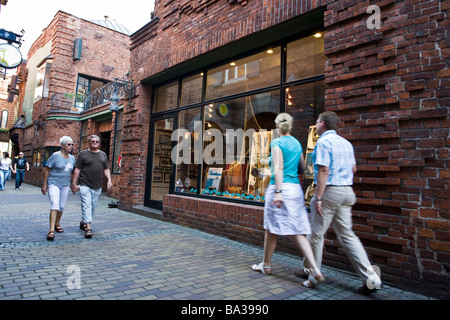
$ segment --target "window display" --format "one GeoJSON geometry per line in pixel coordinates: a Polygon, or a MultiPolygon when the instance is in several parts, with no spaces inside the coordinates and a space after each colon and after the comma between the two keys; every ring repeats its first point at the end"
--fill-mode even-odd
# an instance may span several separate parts
{"type": "MultiPolygon", "coordinates": [[[[201,163],[201,159],[196,155],[196,151],[193,147],[198,144],[202,134],[201,121],[201,107],[197,107],[178,112],[178,128],[183,128],[183,137],[179,137],[185,140],[188,145],[187,149],[177,148],[170,152],[177,152],[180,157],[185,160],[179,163],[175,161],[176,165],[175,184],[175,191],[180,192],[197,194],[197,184],[199,180],[198,172],[199,172],[198,168],[201,163]],[[188,154],[183,154],[185,152],[188,154]]],[[[169,154],[172,158],[175,155],[169,154]]]]}
{"type": "Polygon", "coordinates": [[[204,117],[205,121],[203,162],[210,165],[203,168],[204,178],[212,167],[222,169],[220,185],[213,189],[207,184],[208,180],[204,179],[201,193],[203,194],[242,199],[263,201],[266,188],[270,179],[270,171],[268,165],[268,159],[270,151],[270,142],[272,138],[272,131],[275,127],[274,120],[280,110],[279,106],[280,94],[278,89],[261,94],[257,94],[205,106],[204,117]],[[222,111],[226,105],[226,114],[222,111]]]}
{"type": "Polygon", "coordinates": [[[172,164],[170,156],[171,150],[171,135],[174,127],[173,118],[168,118],[155,121],[153,136],[154,136],[153,160],[152,175],[152,186],[151,199],[156,200],[162,200],[163,195],[169,193],[170,177],[170,172],[172,164]],[[169,174],[169,179],[165,176],[169,174]]]}
{"type": "MultiPolygon", "coordinates": [[[[158,191],[150,190],[161,195],[150,199],[162,198],[169,185],[170,177],[174,176],[170,192],[219,198],[236,199],[261,203],[265,201],[265,191],[270,181],[271,173],[268,161],[270,153],[270,142],[278,136],[274,121],[279,112],[286,112],[293,116],[295,125],[291,134],[299,140],[305,152],[304,156],[308,164],[306,171],[300,178],[308,203],[314,191],[313,175],[311,170],[311,156],[317,136],[314,124],[319,113],[324,111],[325,84],[323,78],[325,57],[323,51],[323,39],[310,36],[305,38],[279,45],[242,58],[235,59],[198,73],[185,76],[156,88],[153,103],[153,112],[158,116],[176,114],[177,123],[170,133],[175,129],[176,134],[170,137],[175,147],[165,146],[160,133],[155,132],[155,137],[152,185],[158,191]]],[[[161,120],[154,120],[156,125],[161,120]]]]}

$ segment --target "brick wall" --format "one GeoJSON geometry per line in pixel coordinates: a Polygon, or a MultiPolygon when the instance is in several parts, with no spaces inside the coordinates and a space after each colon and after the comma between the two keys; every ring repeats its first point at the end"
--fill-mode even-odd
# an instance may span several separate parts
{"type": "Polygon", "coordinates": [[[128,36],[76,17],[61,11],[59,11],[50,25],[54,28],[49,32],[52,37],[52,54],[54,57],[51,76],[50,95],[57,92],[62,93],[72,93],[76,91],[77,75],[81,74],[97,78],[111,80],[115,77],[122,78],[129,70],[130,53],[129,51],[130,39],[128,36]],[[73,52],[74,40],[80,37],[83,41],[81,60],[73,61],[73,52]]]}
{"type": "MultiPolygon", "coordinates": [[[[438,1],[392,1],[377,2],[381,9],[382,27],[378,30],[369,30],[365,23],[369,16],[366,11],[370,1],[361,1],[356,4],[346,1],[335,1],[329,5],[325,14],[325,53],[328,58],[326,73],[326,109],[337,112],[341,117],[340,134],[350,140],[355,148],[358,167],[354,187],[359,200],[353,209],[354,228],[365,245],[373,263],[382,265],[383,278],[409,286],[419,286],[438,295],[448,295],[450,248],[450,232],[448,199],[450,195],[448,180],[448,144],[449,68],[448,16],[449,4],[438,1]]],[[[342,251],[334,238],[330,238],[325,256],[329,264],[341,266],[342,251]]]]}
{"type": "MultiPolygon", "coordinates": [[[[339,133],[351,141],[355,148],[358,170],[354,180],[354,187],[358,200],[353,209],[354,229],[366,248],[372,262],[380,266],[383,280],[411,289],[424,291],[439,297],[449,298],[450,227],[449,218],[449,131],[448,108],[450,104],[449,89],[449,2],[412,0],[408,1],[387,0],[381,1],[230,1],[226,0],[194,1],[169,1],[156,1],[156,19],[132,37],[132,72],[135,79],[142,80],[192,58],[225,45],[255,32],[260,31],[324,5],[325,53],[328,59],[325,67],[326,95],[326,109],[337,112],[341,118],[339,133]],[[377,4],[381,11],[381,29],[369,29],[366,22],[372,14],[365,11],[370,4],[377,4]]],[[[245,241],[262,244],[261,207],[240,208],[244,206],[229,203],[166,195],[162,206],[165,219],[245,241]]],[[[125,139],[134,142],[137,135],[144,138],[140,153],[138,144],[129,144],[128,166],[143,157],[137,154],[146,155],[147,144],[145,126],[136,125],[138,119],[148,121],[151,88],[141,88],[133,106],[125,117],[129,123],[125,139]]],[[[340,268],[351,269],[350,265],[331,227],[327,235],[324,256],[325,263],[340,268]]],[[[142,204],[146,180],[128,168],[122,176],[122,182],[133,182],[133,188],[123,190],[129,204],[142,204]]],[[[279,245],[280,250],[290,250],[290,243],[284,242],[279,245]]]]}
{"type": "Polygon", "coordinates": [[[246,242],[260,246],[264,236],[263,221],[263,207],[249,205],[245,205],[228,202],[173,195],[164,195],[163,204],[163,220],[178,223],[182,225],[199,229],[203,231],[228,237],[234,240],[246,242]]]}
{"type": "Polygon", "coordinates": [[[130,105],[126,104],[124,108],[123,133],[122,158],[122,164],[119,189],[121,205],[129,208],[135,205],[142,205],[144,204],[148,155],[148,146],[150,133],[149,129],[150,115],[151,87],[138,86],[136,97],[130,105]]]}

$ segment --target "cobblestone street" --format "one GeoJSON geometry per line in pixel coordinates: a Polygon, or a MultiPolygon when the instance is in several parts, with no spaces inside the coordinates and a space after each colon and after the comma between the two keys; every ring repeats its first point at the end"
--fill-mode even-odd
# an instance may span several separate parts
{"type": "Polygon", "coordinates": [[[322,270],[328,281],[315,289],[308,289],[301,286],[300,280],[294,276],[294,269],[301,265],[298,257],[282,254],[274,254],[272,276],[267,276],[251,271],[250,266],[262,259],[262,248],[240,243],[192,229],[108,207],[111,198],[102,197],[92,225],[94,234],[93,239],[84,239],[84,233],[79,229],[80,213],[80,202],[78,194],[69,197],[61,223],[66,232],[57,233],[53,242],[47,241],[49,201],[47,196],[42,195],[39,188],[29,185],[23,185],[22,190],[16,191],[12,188],[12,183],[8,182],[4,191],[0,192],[0,299],[5,300],[213,300],[413,300],[429,300],[429,297],[398,289],[387,284],[374,295],[367,297],[356,293],[361,281],[355,275],[324,266],[322,270]]]}

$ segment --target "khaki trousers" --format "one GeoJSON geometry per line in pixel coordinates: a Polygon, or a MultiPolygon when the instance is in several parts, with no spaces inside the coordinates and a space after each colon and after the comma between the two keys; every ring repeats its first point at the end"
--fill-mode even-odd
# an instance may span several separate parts
{"type": "Polygon", "coordinates": [[[381,283],[381,281],[375,272],[369,260],[366,252],[360,240],[355,234],[352,229],[352,215],[351,210],[356,201],[356,197],[351,186],[347,187],[327,186],[322,197],[322,207],[323,219],[316,211],[316,201],[314,197],[311,202],[311,210],[312,214],[311,223],[312,233],[309,237],[317,266],[321,269],[324,240],[324,235],[332,222],[338,239],[351,263],[357,273],[366,284],[368,279],[377,283],[381,283]]]}

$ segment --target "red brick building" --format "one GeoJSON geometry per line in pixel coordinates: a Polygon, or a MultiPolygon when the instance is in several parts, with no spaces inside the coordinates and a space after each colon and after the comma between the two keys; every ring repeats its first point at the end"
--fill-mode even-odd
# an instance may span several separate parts
{"type": "Polygon", "coordinates": [[[3,74],[0,80],[0,151],[11,153],[11,145],[9,142],[9,129],[13,126],[15,119],[16,105],[17,97],[15,100],[9,101],[8,100],[9,93],[8,88],[11,82],[11,76],[7,75],[3,77],[3,74]]]}
{"type": "MultiPolygon", "coordinates": [[[[131,36],[131,76],[137,84],[136,97],[124,109],[122,158],[123,164],[119,188],[120,207],[136,211],[142,207],[163,208],[161,218],[258,245],[263,244],[263,195],[267,182],[266,145],[263,140],[272,137],[259,129],[272,130],[274,117],[281,111],[292,114],[297,124],[293,133],[302,143],[306,158],[314,145],[314,126],[317,115],[324,110],[336,111],[341,117],[339,133],[351,141],[355,148],[358,168],[353,185],[359,199],[353,209],[355,230],[365,246],[372,262],[380,267],[383,281],[448,298],[450,249],[449,196],[449,66],[450,50],[447,35],[449,27],[449,3],[440,1],[353,1],[299,0],[259,1],[220,0],[188,1],[158,0],[155,6],[155,18],[131,36]],[[225,160],[217,155],[228,129],[250,131],[246,144],[233,148],[232,163],[197,161],[199,146],[201,160],[207,154],[214,160],[225,160]],[[170,136],[177,129],[182,129],[178,142],[187,141],[187,149],[177,150],[170,136]],[[173,165],[173,150],[187,162],[173,165]]],[[[332,230],[327,235],[324,255],[325,263],[340,268],[350,268],[349,263],[332,230]]],[[[283,239],[277,248],[288,251],[295,248],[288,239],[283,239]]],[[[310,192],[311,176],[306,172],[302,181],[306,193],[310,192]]]]}
{"type": "Polygon", "coordinates": [[[121,26],[109,21],[93,22],[84,20],[59,10],[54,18],[38,39],[31,46],[25,68],[19,68],[18,74],[23,81],[19,90],[21,127],[11,129],[10,136],[17,151],[23,151],[26,157],[31,163],[30,172],[26,174],[26,182],[39,185],[42,177],[42,167],[50,155],[60,147],[59,139],[66,134],[75,141],[74,155],[87,146],[86,137],[94,133],[102,138],[102,149],[109,155],[114,181],[118,178],[119,169],[116,163],[120,153],[120,138],[114,134],[119,127],[115,125],[116,116],[121,119],[122,107],[112,113],[109,109],[109,101],[111,94],[111,85],[108,91],[103,90],[117,78],[123,79],[129,72],[130,50],[129,52],[130,38],[121,26]]]}
{"type": "MultiPolygon", "coordinates": [[[[372,263],[380,267],[383,281],[443,298],[449,298],[450,225],[449,220],[449,59],[449,3],[440,1],[415,1],[237,0],[156,0],[153,20],[129,37],[60,11],[31,49],[26,70],[20,68],[20,102],[23,127],[12,129],[10,135],[33,165],[27,181],[39,185],[42,164],[57,145],[60,135],[67,134],[74,138],[76,156],[88,134],[99,133],[110,157],[114,188],[110,194],[120,200],[120,208],[153,216],[260,246],[263,242],[263,216],[264,194],[269,178],[267,162],[268,148],[276,115],[286,111],[296,119],[293,135],[300,140],[307,162],[315,143],[314,125],[318,114],[326,110],[337,111],[341,119],[339,133],[354,144],[358,169],[353,183],[358,200],[353,209],[354,229],[366,248],[372,263]],[[124,96],[119,111],[110,112],[110,94],[103,104],[86,107],[87,90],[123,77],[130,71],[127,81],[135,84],[131,102],[124,96]],[[225,150],[231,133],[236,135],[230,150],[225,150]]],[[[326,237],[324,260],[325,264],[344,269],[351,267],[331,228],[326,237]]],[[[308,204],[313,188],[310,168],[301,178],[308,204]]],[[[288,238],[279,240],[278,249],[298,253],[294,245],[288,238]]]]}

